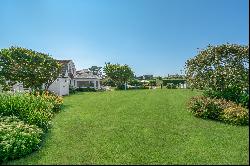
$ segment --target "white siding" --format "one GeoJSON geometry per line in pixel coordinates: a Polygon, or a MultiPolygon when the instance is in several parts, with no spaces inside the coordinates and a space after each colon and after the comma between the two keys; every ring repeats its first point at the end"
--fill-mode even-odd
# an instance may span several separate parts
{"type": "Polygon", "coordinates": [[[50,86],[48,90],[49,90],[54,92],[60,96],[67,95],[69,95],[69,79],[67,78],[57,78],[50,86]]]}
{"type": "Polygon", "coordinates": [[[24,91],[23,86],[23,84],[21,83],[15,83],[17,84],[13,85],[12,90],[15,92],[23,92],[24,91]]]}
{"type": "Polygon", "coordinates": [[[67,78],[60,78],[60,96],[67,95],[69,95],[69,79],[67,78]]]}
{"type": "Polygon", "coordinates": [[[53,92],[59,95],[60,95],[60,78],[58,78],[49,86],[48,90],[53,92]]]}

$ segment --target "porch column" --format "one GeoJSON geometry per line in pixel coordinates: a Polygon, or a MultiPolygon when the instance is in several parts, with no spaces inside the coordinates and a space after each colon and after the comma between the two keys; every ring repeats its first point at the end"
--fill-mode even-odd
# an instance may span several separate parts
{"type": "Polygon", "coordinates": [[[94,81],[94,87],[96,90],[96,81],[94,79],[93,83],[94,81]]]}
{"type": "Polygon", "coordinates": [[[100,89],[100,80],[98,80],[98,89],[100,89]]]}

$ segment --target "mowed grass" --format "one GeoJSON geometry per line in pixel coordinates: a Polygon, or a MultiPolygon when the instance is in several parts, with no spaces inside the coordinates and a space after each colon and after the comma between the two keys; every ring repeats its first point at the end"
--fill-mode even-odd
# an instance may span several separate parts
{"type": "Polygon", "coordinates": [[[155,90],[140,90],[105,92],[80,93],[63,98],[65,107],[61,113],[57,114],[53,121],[53,127],[46,137],[44,144],[40,150],[24,158],[6,163],[9,164],[248,164],[249,162],[249,127],[234,126],[213,121],[196,118],[186,110],[186,104],[189,98],[199,94],[199,92],[188,90],[178,90],[159,89],[155,90]]]}

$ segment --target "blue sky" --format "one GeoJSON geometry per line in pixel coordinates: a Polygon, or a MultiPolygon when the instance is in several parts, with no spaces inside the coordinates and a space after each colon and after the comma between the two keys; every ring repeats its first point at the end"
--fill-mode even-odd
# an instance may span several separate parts
{"type": "Polygon", "coordinates": [[[179,73],[184,67],[186,60],[197,55],[197,48],[203,48],[210,44],[221,44],[226,42],[247,45],[249,42],[249,15],[248,0],[0,0],[0,48],[6,48],[12,46],[19,46],[50,54],[57,59],[72,59],[75,63],[77,70],[87,68],[93,65],[104,66],[104,62],[127,64],[132,67],[136,75],[148,74],[163,75],[179,73]]]}

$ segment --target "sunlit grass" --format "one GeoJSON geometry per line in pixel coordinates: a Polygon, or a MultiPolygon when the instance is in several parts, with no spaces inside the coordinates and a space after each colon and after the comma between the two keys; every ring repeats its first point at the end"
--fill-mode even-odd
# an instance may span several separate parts
{"type": "Polygon", "coordinates": [[[64,110],[53,119],[53,127],[48,134],[42,147],[39,151],[19,160],[10,162],[7,164],[248,164],[249,144],[249,127],[235,126],[213,121],[196,118],[186,110],[186,102],[192,96],[199,94],[199,92],[188,90],[175,90],[160,89],[156,90],[138,90],[124,91],[80,93],[64,98],[65,105],[64,110]]]}

